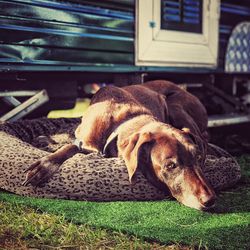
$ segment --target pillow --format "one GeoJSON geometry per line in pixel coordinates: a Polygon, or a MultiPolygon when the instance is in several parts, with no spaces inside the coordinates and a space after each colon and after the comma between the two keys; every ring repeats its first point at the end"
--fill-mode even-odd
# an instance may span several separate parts
{"type": "MultiPolygon", "coordinates": [[[[74,131],[81,119],[71,119],[67,118],[59,119],[55,119],[39,118],[41,119],[27,120],[0,124],[0,188],[10,192],[25,196],[71,199],[94,201],[140,200],[156,200],[169,198],[169,196],[150,184],[139,170],[137,174],[136,183],[132,184],[129,181],[127,170],[123,160],[120,158],[105,158],[100,154],[94,153],[87,155],[78,153],[63,163],[60,168],[47,183],[43,184],[41,187],[23,186],[22,183],[25,179],[25,175],[24,171],[35,161],[44,156],[56,150],[63,145],[73,140],[74,131]]],[[[213,187],[217,190],[222,190],[235,185],[241,176],[240,171],[240,167],[233,157],[222,149],[210,143],[208,153],[203,170],[205,176],[213,187]]]]}

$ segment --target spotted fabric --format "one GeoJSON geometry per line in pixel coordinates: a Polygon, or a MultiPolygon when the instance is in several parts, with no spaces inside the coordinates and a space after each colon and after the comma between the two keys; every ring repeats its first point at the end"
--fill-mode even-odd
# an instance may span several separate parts
{"type": "Polygon", "coordinates": [[[233,31],[230,37],[227,48],[225,64],[225,70],[228,72],[250,72],[250,22],[245,22],[238,24],[233,31]]]}
{"type": "MultiPolygon", "coordinates": [[[[153,186],[146,180],[142,173],[138,171],[136,181],[134,184],[129,183],[127,170],[123,160],[119,158],[103,158],[102,155],[95,153],[87,155],[77,154],[63,163],[60,168],[49,181],[41,187],[23,186],[22,183],[25,179],[25,175],[24,170],[38,159],[56,150],[64,144],[73,140],[73,134],[74,130],[81,120],[77,119],[44,119],[22,121],[11,123],[0,124],[0,188],[10,192],[25,196],[71,199],[94,201],[140,200],[156,200],[168,198],[168,194],[164,193],[153,186]]],[[[236,161],[227,153],[223,150],[213,145],[209,145],[209,151],[203,171],[208,180],[216,190],[221,190],[235,185],[240,178],[240,168],[236,161]]]]}

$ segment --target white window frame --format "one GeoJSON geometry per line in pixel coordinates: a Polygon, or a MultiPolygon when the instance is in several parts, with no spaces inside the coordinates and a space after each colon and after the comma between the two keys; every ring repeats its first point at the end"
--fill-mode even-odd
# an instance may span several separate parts
{"type": "Polygon", "coordinates": [[[206,67],[213,68],[217,66],[218,56],[218,42],[219,26],[220,4],[220,0],[203,0],[203,23],[202,21],[203,31],[201,34],[188,32],[167,30],[163,30],[160,26],[161,22],[161,0],[136,0],[136,44],[135,57],[136,65],[141,66],[155,66],[206,67]]]}

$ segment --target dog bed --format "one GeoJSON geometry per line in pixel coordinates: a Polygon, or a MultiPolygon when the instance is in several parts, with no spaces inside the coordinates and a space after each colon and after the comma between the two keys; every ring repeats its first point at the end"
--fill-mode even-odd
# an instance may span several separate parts
{"type": "MultiPolygon", "coordinates": [[[[63,145],[72,141],[75,128],[79,123],[81,119],[70,119],[66,118],[54,119],[40,118],[42,119],[27,120],[10,123],[4,123],[0,124],[0,188],[10,192],[25,196],[71,199],[95,201],[136,200],[157,200],[167,198],[167,195],[150,184],[145,178],[142,173],[138,172],[135,184],[130,184],[126,167],[122,159],[118,158],[105,158],[100,154],[94,153],[87,155],[81,154],[77,154],[63,163],[60,168],[47,183],[43,184],[41,187],[23,186],[22,183],[25,179],[25,175],[24,171],[35,161],[44,156],[54,151],[63,145]]],[[[240,167],[233,157],[222,149],[214,145],[209,144],[208,154],[203,169],[204,174],[212,186],[218,191],[231,187],[237,183],[241,176],[240,171],[240,167]]]]}

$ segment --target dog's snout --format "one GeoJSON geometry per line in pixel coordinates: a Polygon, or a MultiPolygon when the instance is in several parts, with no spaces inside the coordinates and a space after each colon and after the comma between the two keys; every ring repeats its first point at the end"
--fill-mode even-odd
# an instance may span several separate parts
{"type": "Polygon", "coordinates": [[[216,195],[214,191],[211,186],[207,182],[200,169],[196,169],[196,171],[195,171],[199,180],[199,191],[200,195],[199,200],[200,204],[202,205],[205,210],[210,208],[214,206],[215,204],[216,199],[216,195]]]}
{"type": "Polygon", "coordinates": [[[183,197],[182,202],[186,205],[197,209],[206,211],[213,207],[214,207],[216,200],[216,195],[213,189],[206,180],[203,175],[201,171],[191,171],[189,168],[189,171],[186,171],[185,179],[186,187],[188,187],[183,194],[183,197]]]}

